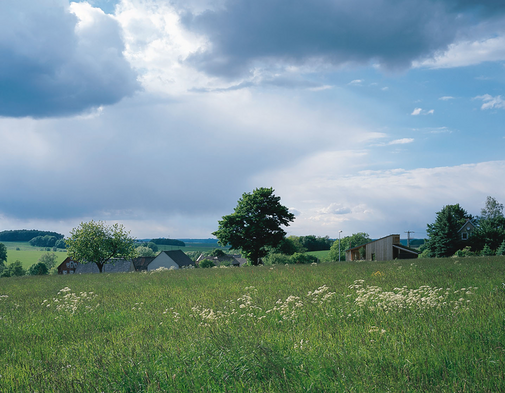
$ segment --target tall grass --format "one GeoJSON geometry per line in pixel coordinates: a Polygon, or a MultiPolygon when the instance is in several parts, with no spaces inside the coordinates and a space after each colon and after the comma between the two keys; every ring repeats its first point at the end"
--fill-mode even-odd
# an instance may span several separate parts
{"type": "Polygon", "coordinates": [[[383,392],[388,391],[423,392],[490,392],[505,391],[504,371],[505,365],[505,257],[480,258],[473,258],[280,266],[219,269],[193,269],[146,274],[132,273],[120,274],[8,278],[0,281],[0,392],[44,391],[57,392],[162,392],[210,391],[265,392],[383,392]]]}

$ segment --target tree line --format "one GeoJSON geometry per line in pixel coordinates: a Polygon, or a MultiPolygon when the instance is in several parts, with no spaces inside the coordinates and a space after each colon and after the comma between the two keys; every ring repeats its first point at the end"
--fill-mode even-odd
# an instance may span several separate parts
{"type": "Polygon", "coordinates": [[[455,255],[463,256],[470,255],[505,255],[505,217],[503,213],[504,206],[493,197],[488,196],[479,216],[474,217],[458,204],[444,206],[441,211],[437,212],[435,222],[427,225],[427,233],[428,237],[421,249],[423,257],[449,257],[455,255]],[[471,224],[472,234],[464,239],[460,231],[467,222],[471,224]]]}
{"type": "Polygon", "coordinates": [[[36,237],[42,237],[47,236],[56,238],[56,240],[64,239],[64,235],[60,234],[56,232],[35,230],[28,230],[24,229],[22,230],[6,230],[0,232],[0,241],[19,242],[28,242],[36,237]]]}

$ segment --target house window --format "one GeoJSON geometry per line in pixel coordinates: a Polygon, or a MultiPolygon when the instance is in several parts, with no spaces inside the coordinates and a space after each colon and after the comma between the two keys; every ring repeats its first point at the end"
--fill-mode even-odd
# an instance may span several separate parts
{"type": "Polygon", "coordinates": [[[464,232],[462,234],[462,240],[467,240],[468,238],[468,233],[464,232]]]}

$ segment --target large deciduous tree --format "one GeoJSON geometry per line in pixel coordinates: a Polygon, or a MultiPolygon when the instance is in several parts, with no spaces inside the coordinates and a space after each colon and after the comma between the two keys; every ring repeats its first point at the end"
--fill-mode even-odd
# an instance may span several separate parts
{"type": "Polygon", "coordinates": [[[499,203],[497,200],[490,196],[488,196],[484,207],[481,211],[481,215],[478,219],[478,226],[472,240],[477,249],[483,249],[486,245],[493,250],[497,250],[503,241],[505,241],[505,217],[503,213],[503,204],[499,203]]]}
{"type": "Polygon", "coordinates": [[[103,270],[103,266],[113,258],[122,258],[129,259],[135,257],[135,250],[134,245],[135,239],[131,237],[129,232],[124,229],[123,225],[116,223],[109,227],[104,221],[93,221],[82,223],[70,232],[71,236],[66,241],[68,255],[75,261],[81,263],[96,263],[101,274],[103,270]]]}
{"type": "Polygon", "coordinates": [[[458,232],[467,220],[473,218],[458,204],[445,206],[441,211],[436,213],[436,219],[434,223],[427,225],[427,232],[428,238],[424,244],[424,248],[429,250],[429,257],[448,257],[454,255],[455,252],[463,246],[460,236],[458,232]]]}
{"type": "Polygon", "coordinates": [[[212,234],[217,237],[221,245],[225,246],[229,245],[234,249],[240,249],[242,253],[253,265],[257,265],[260,259],[268,254],[269,249],[277,247],[285,237],[286,233],[280,226],[289,226],[290,222],[294,221],[295,216],[284,206],[280,202],[280,197],[274,195],[274,188],[257,188],[251,193],[244,193],[238,201],[233,213],[223,217],[219,222],[219,229],[212,234]]]}

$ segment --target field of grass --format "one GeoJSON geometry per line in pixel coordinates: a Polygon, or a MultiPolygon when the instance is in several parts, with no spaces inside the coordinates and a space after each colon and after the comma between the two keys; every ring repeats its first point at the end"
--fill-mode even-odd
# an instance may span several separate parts
{"type": "Polygon", "coordinates": [[[13,392],[316,392],[505,392],[505,257],[480,257],[377,262],[348,262],[311,265],[268,266],[220,269],[189,269],[163,272],[2,278],[0,285],[0,392],[13,392]]]}
{"type": "Polygon", "coordinates": [[[321,261],[325,261],[328,257],[328,255],[330,252],[330,250],[322,250],[320,251],[315,251],[307,252],[307,254],[313,255],[321,261]]]}
{"type": "MultiPolygon", "coordinates": [[[[46,249],[38,247],[33,247],[27,242],[5,242],[4,240],[3,244],[7,247],[7,262],[10,263],[14,262],[19,259],[25,269],[27,269],[34,264],[38,262],[39,258],[45,253],[47,253],[46,249]]],[[[67,252],[63,250],[59,250],[55,252],[58,258],[57,265],[61,263],[67,256],[67,252]]],[[[51,250],[48,252],[52,252],[52,248],[51,250]]]]}

